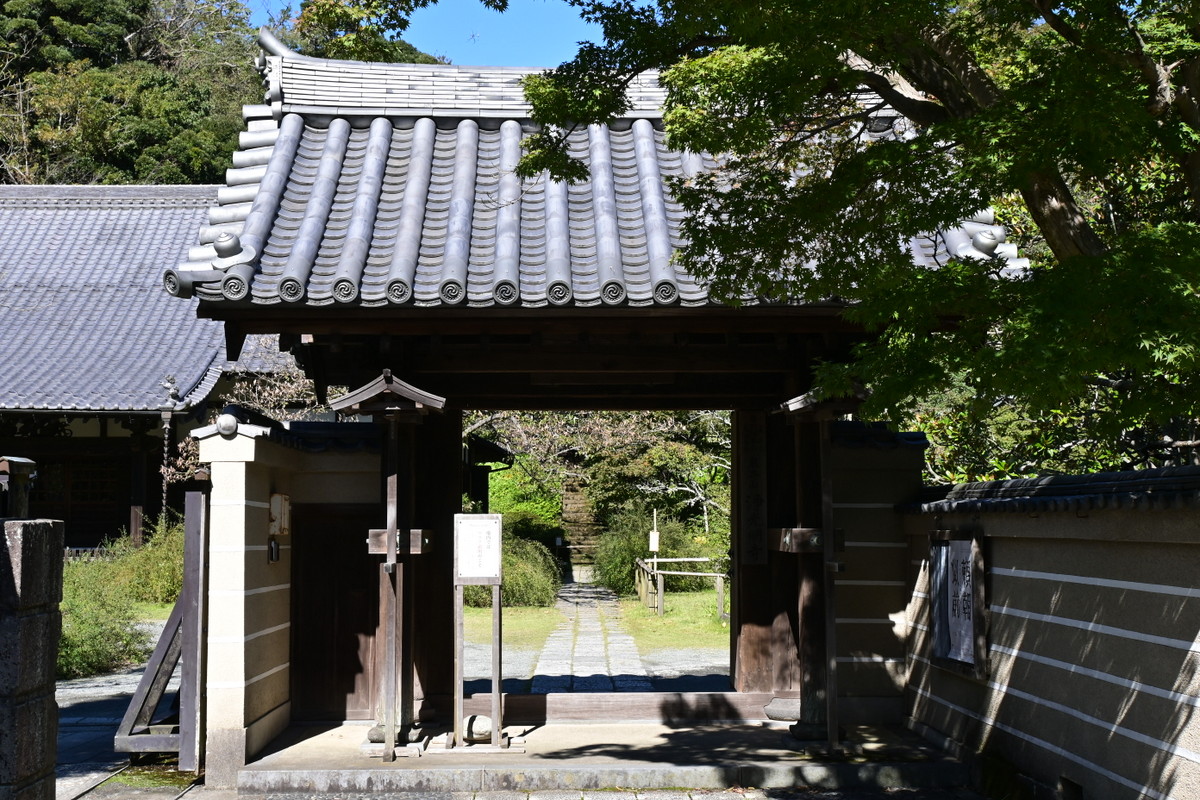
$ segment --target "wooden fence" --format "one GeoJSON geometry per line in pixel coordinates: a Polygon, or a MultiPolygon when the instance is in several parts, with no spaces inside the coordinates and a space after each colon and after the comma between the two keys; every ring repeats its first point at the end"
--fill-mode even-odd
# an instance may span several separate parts
{"type": "Polygon", "coordinates": [[[63,553],[64,562],[91,560],[104,560],[112,558],[112,552],[102,547],[65,547],[63,553]]]}
{"type": "Polygon", "coordinates": [[[722,620],[728,620],[729,616],[725,609],[725,573],[661,570],[658,565],[666,563],[687,563],[709,562],[713,559],[705,557],[693,557],[691,558],[652,558],[648,561],[638,558],[635,562],[635,585],[640,600],[650,609],[655,610],[660,617],[665,613],[665,577],[670,576],[697,577],[713,578],[716,592],[718,617],[722,620]]]}

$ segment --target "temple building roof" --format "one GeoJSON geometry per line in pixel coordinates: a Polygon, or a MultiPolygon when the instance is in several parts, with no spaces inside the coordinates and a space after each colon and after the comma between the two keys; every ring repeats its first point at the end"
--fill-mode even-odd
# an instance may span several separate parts
{"type": "MultiPolygon", "coordinates": [[[[631,111],[608,126],[592,125],[569,133],[569,150],[588,167],[589,180],[573,184],[515,175],[523,138],[532,128],[520,81],[530,70],[446,65],[372,64],[311,58],[290,52],[265,29],[260,35],[266,103],[245,108],[246,128],[226,181],[187,260],[163,276],[168,292],[230,307],[279,305],[390,307],[702,306],[710,303],[706,289],[673,263],[672,254],[681,244],[682,211],[665,187],[666,178],[692,175],[716,166],[711,156],[671,151],[665,143],[659,114],[664,95],[654,74],[642,75],[631,89],[631,111]]],[[[934,266],[1003,231],[982,216],[956,230],[912,242],[915,260],[934,266]]],[[[1015,258],[1011,246],[1000,244],[1002,257],[1015,258]]]]}
{"type": "Polygon", "coordinates": [[[5,241],[0,261],[0,410],[106,413],[152,413],[183,410],[205,399],[226,365],[223,329],[219,323],[196,317],[195,303],[181,303],[163,295],[157,280],[162,265],[177,259],[215,199],[216,187],[206,186],[0,186],[0,225],[5,241]]]}

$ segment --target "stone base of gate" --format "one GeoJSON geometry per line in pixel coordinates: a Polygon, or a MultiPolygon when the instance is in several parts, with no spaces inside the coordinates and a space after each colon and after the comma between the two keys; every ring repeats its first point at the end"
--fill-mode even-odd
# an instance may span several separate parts
{"type": "Polygon", "coordinates": [[[507,732],[523,740],[524,753],[442,753],[399,759],[389,764],[362,756],[359,749],[369,726],[349,724],[327,728],[293,727],[263,757],[239,771],[238,792],[249,795],[271,795],[304,792],[306,796],[407,792],[428,796],[450,792],[522,791],[673,788],[719,789],[737,786],[842,788],[869,787],[933,789],[966,786],[969,778],[965,766],[903,728],[847,728],[847,756],[835,758],[814,754],[776,722],[674,726],[645,722],[621,723],[555,723],[531,726],[508,726],[507,732]]]}

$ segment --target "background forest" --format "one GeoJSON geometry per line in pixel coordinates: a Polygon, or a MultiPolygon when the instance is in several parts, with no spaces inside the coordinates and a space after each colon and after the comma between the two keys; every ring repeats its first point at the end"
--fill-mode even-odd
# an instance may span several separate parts
{"type": "MultiPolygon", "coordinates": [[[[253,62],[258,52],[249,10],[238,0],[13,0],[0,5],[0,184],[220,184],[243,126],[241,105],[261,102],[262,86],[253,62]]],[[[298,14],[286,6],[269,23],[292,48],[309,55],[429,63],[437,61],[398,38],[361,24],[345,5],[319,1],[303,3],[298,14]]]]}

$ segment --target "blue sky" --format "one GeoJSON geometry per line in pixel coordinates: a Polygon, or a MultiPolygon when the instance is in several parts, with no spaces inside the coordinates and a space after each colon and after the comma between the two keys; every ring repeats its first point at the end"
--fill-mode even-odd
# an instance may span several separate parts
{"type": "Polygon", "coordinates": [[[510,0],[508,11],[498,13],[486,8],[477,0],[440,0],[437,5],[417,11],[403,37],[424,52],[449,58],[453,63],[465,65],[512,66],[555,66],[575,56],[577,42],[581,40],[600,40],[599,27],[586,25],[578,16],[578,11],[561,0],[510,0]]]}
{"type": "MultiPolygon", "coordinates": [[[[509,9],[502,14],[486,8],[477,0],[440,0],[436,5],[417,11],[403,37],[424,52],[448,58],[453,64],[465,65],[551,67],[568,60],[575,54],[577,41],[601,39],[599,26],[588,25],[579,19],[578,11],[561,0],[509,0],[509,9]]],[[[262,25],[268,8],[283,5],[283,0],[248,0],[255,22],[262,25]]],[[[299,0],[293,0],[293,8],[299,8],[299,0]]]]}

